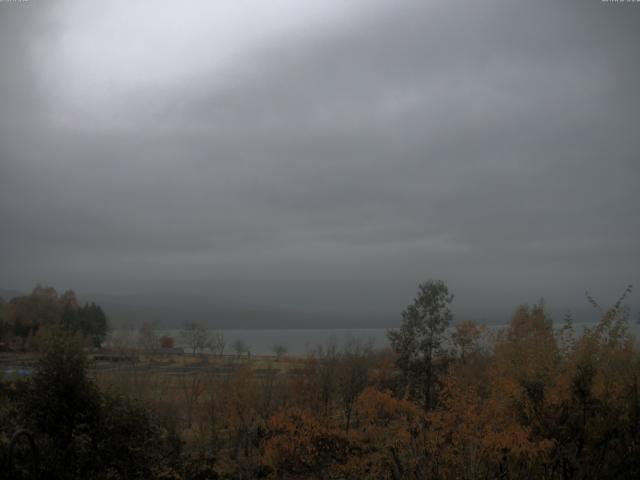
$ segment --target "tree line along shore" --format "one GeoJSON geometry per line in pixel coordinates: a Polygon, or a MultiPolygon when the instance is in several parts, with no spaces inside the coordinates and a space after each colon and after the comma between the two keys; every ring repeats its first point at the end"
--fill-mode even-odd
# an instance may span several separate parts
{"type": "Polygon", "coordinates": [[[108,330],[107,316],[97,304],[80,305],[71,291],[60,295],[51,288],[38,286],[30,295],[0,303],[0,325],[5,351],[1,360],[21,359],[29,365],[27,375],[5,375],[0,384],[0,453],[4,466],[0,478],[101,479],[423,479],[509,479],[638,478],[640,474],[640,358],[637,341],[630,332],[631,311],[624,303],[632,288],[628,287],[612,307],[604,307],[587,294],[587,299],[601,314],[600,322],[577,336],[570,315],[558,330],[541,304],[517,307],[508,326],[492,331],[472,322],[456,321],[449,307],[455,299],[441,280],[421,283],[415,298],[402,313],[398,328],[388,331],[389,348],[380,351],[361,341],[324,345],[305,356],[292,356],[281,350],[268,357],[250,356],[241,347],[212,348],[222,338],[196,324],[184,326],[185,338],[191,333],[195,341],[184,355],[167,354],[168,342],[148,330],[148,344],[124,351],[100,349],[108,330]]]}

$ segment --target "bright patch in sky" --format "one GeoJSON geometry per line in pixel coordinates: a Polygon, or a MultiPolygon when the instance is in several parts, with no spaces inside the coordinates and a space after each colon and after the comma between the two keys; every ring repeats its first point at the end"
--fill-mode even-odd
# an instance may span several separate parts
{"type": "Polygon", "coordinates": [[[38,68],[44,68],[45,90],[52,100],[54,117],[84,115],[106,117],[126,109],[135,111],[137,106],[153,110],[144,97],[163,93],[177,85],[206,78],[210,89],[233,80],[235,74],[248,70],[259,57],[251,56],[274,43],[285,44],[315,31],[324,32],[347,22],[364,2],[275,0],[263,1],[234,0],[198,1],[137,1],[111,0],[107,2],[68,2],[56,11],[55,29],[51,37],[45,37],[36,49],[35,62],[38,68]]]}

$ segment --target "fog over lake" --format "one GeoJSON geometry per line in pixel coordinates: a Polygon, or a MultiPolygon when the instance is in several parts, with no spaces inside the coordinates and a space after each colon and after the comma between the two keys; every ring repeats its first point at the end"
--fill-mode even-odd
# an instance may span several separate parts
{"type": "MultiPolygon", "coordinates": [[[[387,348],[389,344],[387,337],[388,329],[380,328],[370,328],[368,329],[300,329],[236,330],[219,330],[223,335],[226,342],[225,354],[230,355],[236,354],[233,348],[234,342],[241,341],[248,347],[252,355],[274,355],[274,346],[285,346],[288,355],[305,355],[314,353],[320,347],[325,348],[334,344],[339,350],[351,343],[356,343],[363,346],[370,346],[376,350],[387,348]]],[[[190,350],[181,335],[181,330],[158,330],[158,336],[167,335],[175,339],[175,347],[184,348],[187,354],[190,350]]],[[[125,337],[133,344],[136,340],[136,331],[117,331],[111,333],[112,337],[125,337]]],[[[573,324],[576,335],[580,335],[585,329],[593,327],[595,322],[577,322],[573,324]]],[[[500,329],[507,325],[493,325],[487,328],[487,335],[494,335],[500,329]]],[[[631,324],[630,329],[636,337],[640,339],[640,324],[636,322],[631,324]]],[[[563,321],[553,323],[558,328],[562,328],[563,321]]]]}

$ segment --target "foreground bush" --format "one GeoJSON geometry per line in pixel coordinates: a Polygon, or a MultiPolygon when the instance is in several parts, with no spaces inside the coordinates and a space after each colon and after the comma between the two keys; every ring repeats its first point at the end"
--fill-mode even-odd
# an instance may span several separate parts
{"type": "MultiPolygon", "coordinates": [[[[59,332],[50,338],[32,378],[2,388],[3,417],[1,421],[5,436],[20,427],[33,432],[40,460],[41,477],[48,479],[133,479],[178,478],[180,444],[175,435],[167,429],[142,405],[133,400],[100,392],[92,380],[87,376],[86,361],[79,340],[59,332]]],[[[5,439],[3,449],[6,457],[7,444],[5,439]]]]}

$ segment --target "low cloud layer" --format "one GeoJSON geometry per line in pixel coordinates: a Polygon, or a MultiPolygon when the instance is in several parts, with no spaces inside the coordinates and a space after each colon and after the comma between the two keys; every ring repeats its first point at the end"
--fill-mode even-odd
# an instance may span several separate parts
{"type": "Polygon", "coordinates": [[[418,281],[442,277],[451,287],[462,310],[506,308],[543,297],[560,308],[575,307],[587,287],[606,304],[629,283],[640,283],[640,232],[639,39],[640,6],[598,2],[348,2],[275,2],[272,12],[254,2],[105,2],[93,10],[86,2],[0,2],[0,287],[27,289],[37,281],[87,292],[195,291],[215,296],[296,309],[390,315],[410,301],[418,281]]]}

